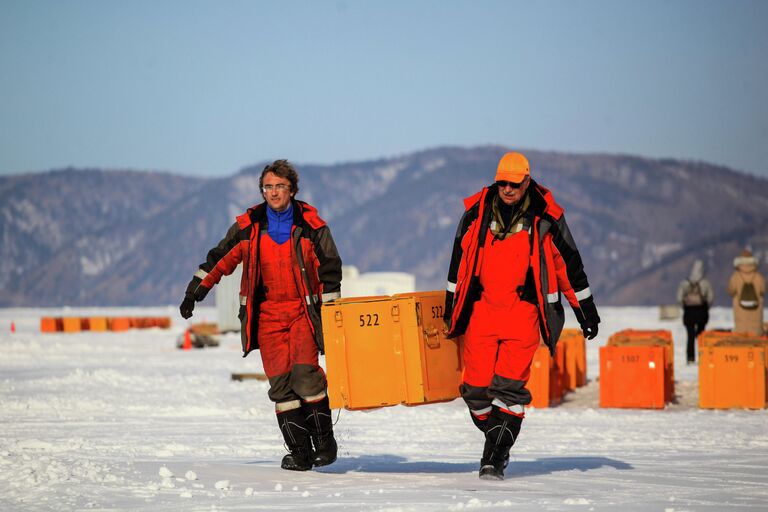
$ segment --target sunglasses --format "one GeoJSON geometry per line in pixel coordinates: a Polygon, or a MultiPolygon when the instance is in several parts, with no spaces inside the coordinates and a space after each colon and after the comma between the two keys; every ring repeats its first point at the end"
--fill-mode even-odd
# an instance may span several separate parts
{"type": "Polygon", "coordinates": [[[524,180],[518,183],[507,181],[497,181],[496,184],[497,185],[499,189],[504,189],[509,186],[513,189],[518,189],[525,183],[525,179],[522,179],[524,180]]]}

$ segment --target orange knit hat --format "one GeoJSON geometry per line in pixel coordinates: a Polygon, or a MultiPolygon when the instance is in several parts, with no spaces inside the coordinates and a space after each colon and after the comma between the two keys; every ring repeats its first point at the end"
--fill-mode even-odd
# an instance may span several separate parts
{"type": "Polygon", "coordinates": [[[495,179],[495,181],[509,181],[515,183],[519,183],[523,181],[526,176],[529,176],[529,163],[525,156],[516,152],[509,152],[504,155],[499,162],[495,179]]]}

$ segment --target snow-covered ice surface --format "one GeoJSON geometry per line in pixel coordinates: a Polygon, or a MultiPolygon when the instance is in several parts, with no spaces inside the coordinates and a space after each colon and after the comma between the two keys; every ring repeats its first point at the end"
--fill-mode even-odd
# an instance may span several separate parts
{"type": "MultiPolygon", "coordinates": [[[[768,411],[705,411],[695,408],[697,367],[684,365],[684,332],[680,321],[659,321],[657,308],[602,308],[601,336],[588,343],[589,385],[557,408],[529,410],[503,482],[486,482],[476,478],[483,437],[473,427],[462,402],[358,412],[341,411],[335,428],[340,447],[339,460],[331,466],[300,474],[279,469],[284,450],[264,381],[231,381],[230,373],[262,371],[258,353],[242,359],[237,335],[224,335],[221,347],[187,352],[175,349],[175,339],[185,324],[171,307],[142,309],[58,310],[0,309],[0,510],[377,510],[402,511],[482,509],[486,510],[657,511],[768,509],[768,411]],[[628,327],[672,329],[674,335],[678,402],[663,411],[598,409],[597,404],[598,349],[612,332],[628,327]],[[39,334],[40,315],[174,315],[174,329],[115,333],[39,334]],[[17,332],[9,333],[10,322],[14,320],[17,332]]],[[[730,327],[730,310],[715,309],[709,327],[730,327]]],[[[213,308],[200,308],[193,320],[216,319],[213,308]]]]}

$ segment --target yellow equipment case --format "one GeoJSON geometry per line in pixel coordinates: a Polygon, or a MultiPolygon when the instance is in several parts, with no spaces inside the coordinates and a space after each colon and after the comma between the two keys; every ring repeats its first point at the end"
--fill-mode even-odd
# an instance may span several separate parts
{"type": "Polygon", "coordinates": [[[453,400],[458,397],[462,376],[461,339],[446,339],[442,332],[445,291],[399,294],[395,295],[339,299],[323,306],[321,311],[325,349],[329,399],[331,408],[366,409],[402,404],[415,405],[453,400]]]}

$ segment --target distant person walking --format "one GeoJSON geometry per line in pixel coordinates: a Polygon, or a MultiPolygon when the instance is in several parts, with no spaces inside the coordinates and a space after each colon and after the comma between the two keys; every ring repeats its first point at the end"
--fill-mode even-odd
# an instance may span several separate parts
{"type": "Polygon", "coordinates": [[[241,338],[244,357],[254,350],[260,349],[264,370],[270,382],[269,397],[274,403],[278,424],[290,453],[283,458],[281,468],[302,471],[334,462],[337,456],[337,446],[333,433],[325,373],[318,363],[318,353],[323,351],[320,305],[340,297],[341,262],[329,228],[311,205],[293,198],[298,191],[298,174],[287,160],[278,160],[264,168],[259,183],[264,201],[239,216],[216,247],[210,250],[189,284],[179,312],[183,318],[191,318],[196,300],[201,302],[222,276],[231,274],[239,263],[243,263],[240,297],[241,338]]]}
{"type": "Polygon", "coordinates": [[[690,364],[695,362],[695,350],[696,338],[704,331],[709,319],[709,310],[714,301],[714,293],[712,285],[705,277],[704,265],[701,260],[696,260],[693,264],[688,279],[681,281],[677,291],[677,301],[683,306],[683,322],[687,330],[687,362],[690,364]]]}
{"type": "Polygon", "coordinates": [[[564,314],[561,297],[566,297],[586,338],[591,339],[597,335],[600,319],[579,254],[562,209],[549,191],[531,178],[528,161],[523,154],[511,152],[504,155],[498,165],[494,183],[464,200],[465,212],[458,224],[448,276],[445,313],[446,335],[450,338],[464,334],[463,362],[464,370],[460,392],[469,409],[471,419],[486,438],[478,474],[481,479],[502,479],[511,448],[519,435],[526,405],[533,399],[526,385],[530,375],[530,365],[542,338],[553,354],[564,324],[564,314]]]}
{"type": "Polygon", "coordinates": [[[735,270],[731,276],[728,285],[728,292],[733,298],[734,331],[760,336],[764,333],[763,316],[765,289],[765,279],[758,271],[758,261],[749,250],[745,249],[740,256],[734,259],[735,270]]]}

